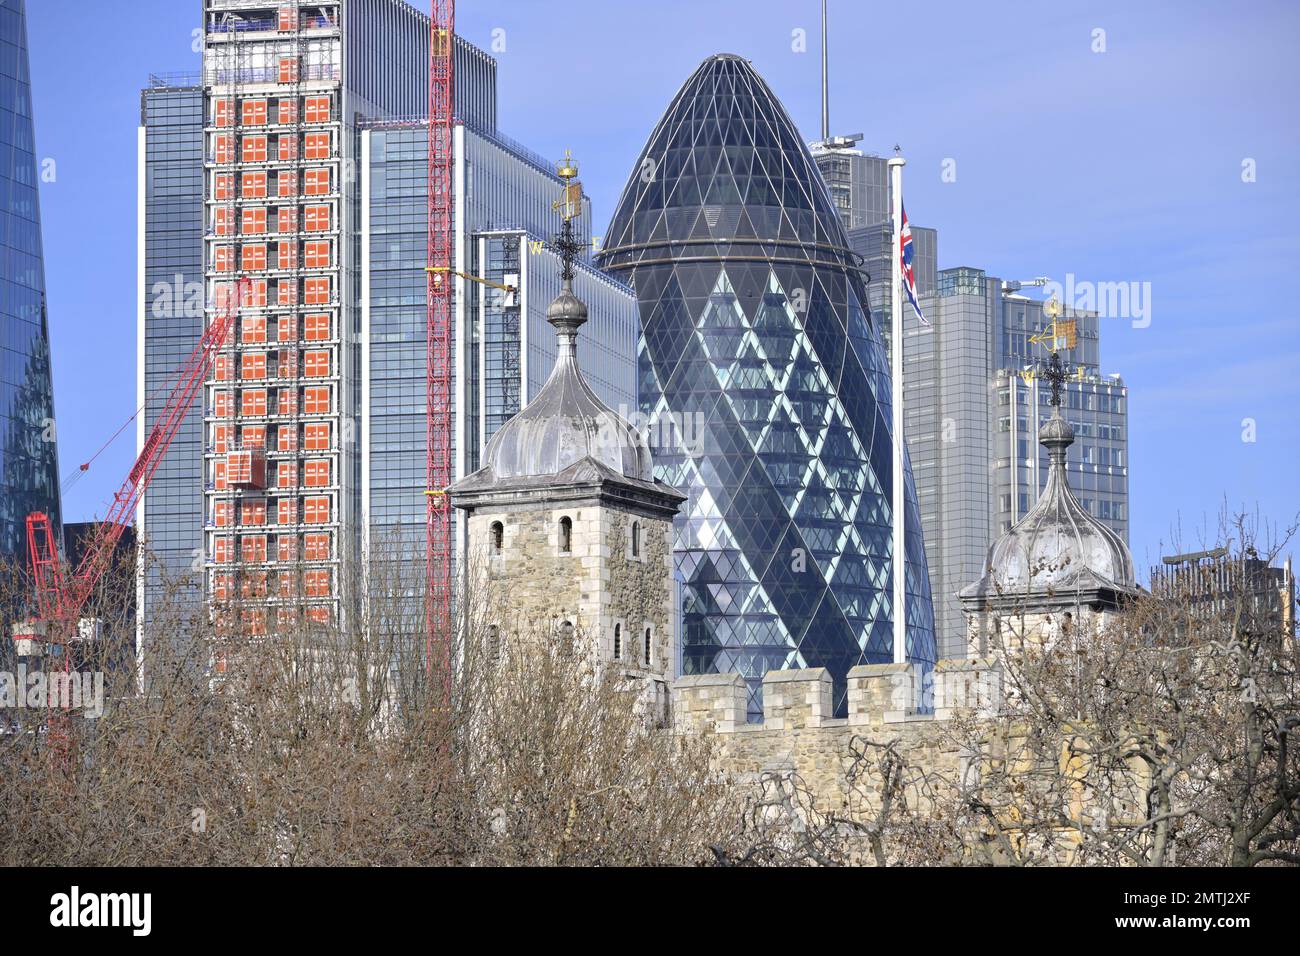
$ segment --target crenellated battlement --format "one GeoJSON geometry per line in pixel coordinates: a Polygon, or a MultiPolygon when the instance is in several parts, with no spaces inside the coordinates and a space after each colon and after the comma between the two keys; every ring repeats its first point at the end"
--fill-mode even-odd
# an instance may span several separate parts
{"type": "Polygon", "coordinates": [[[677,679],[672,690],[674,722],[678,732],[729,733],[800,732],[819,729],[872,728],[949,719],[960,711],[989,716],[1000,709],[1002,702],[1002,669],[997,662],[991,659],[945,660],[923,674],[914,664],[857,665],[847,676],[847,716],[833,717],[831,676],[825,668],[770,671],[763,680],[763,720],[757,723],[746,723],[746,683],[738,673],[698,675],[677,679]]]}
{"type": "Polygon", "coordinates": [[[847,676],[847,715],[833,716],[833,680],[825,668],[772,671],[763,679],[763,721],[749,724],[746,719],[747,685],[739,674],[698,675],[678,679],[672,687],[672,708],[676,732],[714,736],[718,743],[718,767],[741,777],[755,778],[768,773],[796,773],[827,807],[841,806],[848,797],[846,767],[856,738],[898,745],[909,759],[937,772],[956,772],[964,756],[945,723],[958,714],[989,717],[1002,709],[1002,669],[994,659],[946,660],[925,672],[910,664],[859,665],[847,676]]]}

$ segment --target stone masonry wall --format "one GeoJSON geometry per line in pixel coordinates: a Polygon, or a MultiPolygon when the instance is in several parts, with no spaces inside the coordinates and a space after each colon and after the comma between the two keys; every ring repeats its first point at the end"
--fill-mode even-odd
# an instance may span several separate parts
{"type": "Polygon", "coordinates": [[[932,671],[933,713],[918,713],[912,702],[918,700],[917,673],[911,664],[861,665],[848,672],[848,717],[832,717],[832,678],[824,668],[772,671],[763,679],[764,720],[760,723],[746,724],[746,684],[739,674],[717,674],[682,677],[673,683],[672,698],[675,731],[715,735],[720,743],[719,768],[743,778],[770,772],[797,772],[824,808],[839,808],[846,794],[845,774],[851,755],[850,743],[856,736],[882,743],[898,740],[904,759],[938,772],[956,772],[963,757],[943,733],[943,722],[961,708],[988,713],[997,707],[1001,691],[1001,671],[993,661],[944,660],[932,671]]]}
{"type": "Polygon", "coordinates": [[[601,660],[613,660],[614,623],[622,624],[623,664],[630,670],[666,675],[672,668],[671,524],[665,520],[630,514],[597,504],[506,511],[478,510],[469,519],[471,565],[483,567],[490,597],[494,603],[491,622],[510,630],[527,626],[557,626],[566,619],[596,643],[601,660]],[[635,559],[629,555],[629,531],[632,520],[640,522],[642,533],[641,556],[635,559]],[[572,520],[571,551],[560,551],[560,520],[565,516],[572,520]],[[491,553],[491,525],[499,520],[504,528],[500,554],[491,553]],[[646,625],[652,627],[652,659],[649,669],[644,666],[643,645],[646,625]]]}

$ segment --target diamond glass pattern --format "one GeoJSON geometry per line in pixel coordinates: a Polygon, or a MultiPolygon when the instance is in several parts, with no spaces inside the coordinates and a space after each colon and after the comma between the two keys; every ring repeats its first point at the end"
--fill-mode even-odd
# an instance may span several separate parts
{"type": "MultiPolygon", "coordinates": [[[[746,60],[723,54],[706,60],[684,85],[649,138],[613,216],[598,262],[635,286],[640,304],[639,395],[642,411],[654,423],[656,476],[690,495],[675,526],[675,555],[683,586],[682,670],[685,674],[739,671],[750,683],[750,719],[761,714],[761,679],[768,669],[826,666],[834,679],[836,711],[844,712],[846,674],[853,665],[892,661],[891,420],[889,371],[882,343],[866,306],[865,281],[811,157],[783,107],[746,60]]],[[[932,606],[910,462],[907,471],[908,658],[928,666],[935,660],[932,606]]]]}

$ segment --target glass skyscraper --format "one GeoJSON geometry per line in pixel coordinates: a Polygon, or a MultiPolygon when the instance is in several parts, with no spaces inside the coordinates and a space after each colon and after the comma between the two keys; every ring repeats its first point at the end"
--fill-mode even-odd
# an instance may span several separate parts
{"type": "MultiPolygon", "coordinates": [[[[148,403],[137,437],[141,443],[162,410],[158,389],[173,376],[239,277],[252,283],[234,333],[213,363],[201,407],[196,403],[143,500],[138,518],[145,554],[140,638],[171,606],[178,585],[194,605],[204,600],[234,604],[248,634],[292,623],[300,605],[318,622],[346,612],[341,563],[375,544],[423,571],[425,546],[427,139],[428,16],[400,0],[203,0],[205,49],[202,74],[155,78],[143,94],[140,132],[140,401],[148,403]],[[238,456],[265,462],[257,481],[230,478],[238,456]]],[[[562,185],[552,166],[496,131],[496,62],[458,35],[456,44],[455,271],[515,276],[521,308],[501,310],[494,291],[457,278],[454,320],[457,477],[495,426],[545,378],[552,332],[533,334],[548,299],[544,242],[560,227],[553,205],[562,185]],[[486,237],[491,230],[516,230],[511,242],[486,237]],[[519,378],[511,384],[505,362],[512,358],[519,378]]],[[[588,339],[611,360],[589,365],[611,404],[634,404],[636,306],[632,291],[585,265],[584,278],[617,321],[588,339]]]]}
{"type": "Polygon", "coordinates": [[[0,340],[0,557],[21,558],[26,554],[25,518],[33,510],[45,511],[56,529],[61,527],[58,474],[40,215],[24,0],[0,0],[0,242],[3,246],[3,270],[0,274],[0,314],[3,330],[0,340]]]}
{"type": "MultiPolygon", "coordinates": [[[[747,61],[723,54],[707,59],[682,87],[641,152],[612,221],[597,262],[635,287],[641,308],[638,397],[661,439],[668,417],[676,437],[655,443],[656,476],[690,495],[675,528],[676,562],[683,581],[682,672],[739,671],[750,683],[750,712],[757,713],[763,674],[772,669],[826,666],[835,681],[837,710],[844,707],[845,677],[852,665],[892,661],[891,404],[887,358],[867,304],[866,282],[814,161],[781,104],[747,61]]],[[[908,655],[914,661],[933,662],[935,647],[926,561],[909,465],[907,529],[908,655]]]]}

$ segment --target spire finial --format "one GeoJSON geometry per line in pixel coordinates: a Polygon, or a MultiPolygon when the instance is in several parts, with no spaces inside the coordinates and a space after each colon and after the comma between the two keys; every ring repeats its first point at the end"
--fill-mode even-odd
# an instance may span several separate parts
{"type": "Polygon", "coordinates": [[[567,149],[564,158],[557,166],[557,175],[564,184],[560,198],[553,202],[552,208],[560,213],[562,221],[560,231],[553,241],[553,247],[561,259],[561,292],[548,308],[547,319],[556,330],[560,345],[561,358],[570,358],[576,362],[576,343],[578,330],[588,319],[586,306],[573,294],[572,283],[575,275],[574,264],[581,247],[576,237],[573,222],[582,212],[582,184],[577,180],[578,164],[567,149]]]}
{"type": "Polygon", "coordinates": [[[570,150],[566,149],[564,157],[557,166],[557,174],[564,184],[560,198],[553,203],[553,209],[560,212],[562,219],[561,231],[554,241],[554,247],[561,256],[562,266],[561,275],[565,288],[569,288],[574,275],[573,264],[580,249],[573,228],[573,220],[582,214],[582,184],[577,180],[578,164],[573,158],[570,150]]]}

